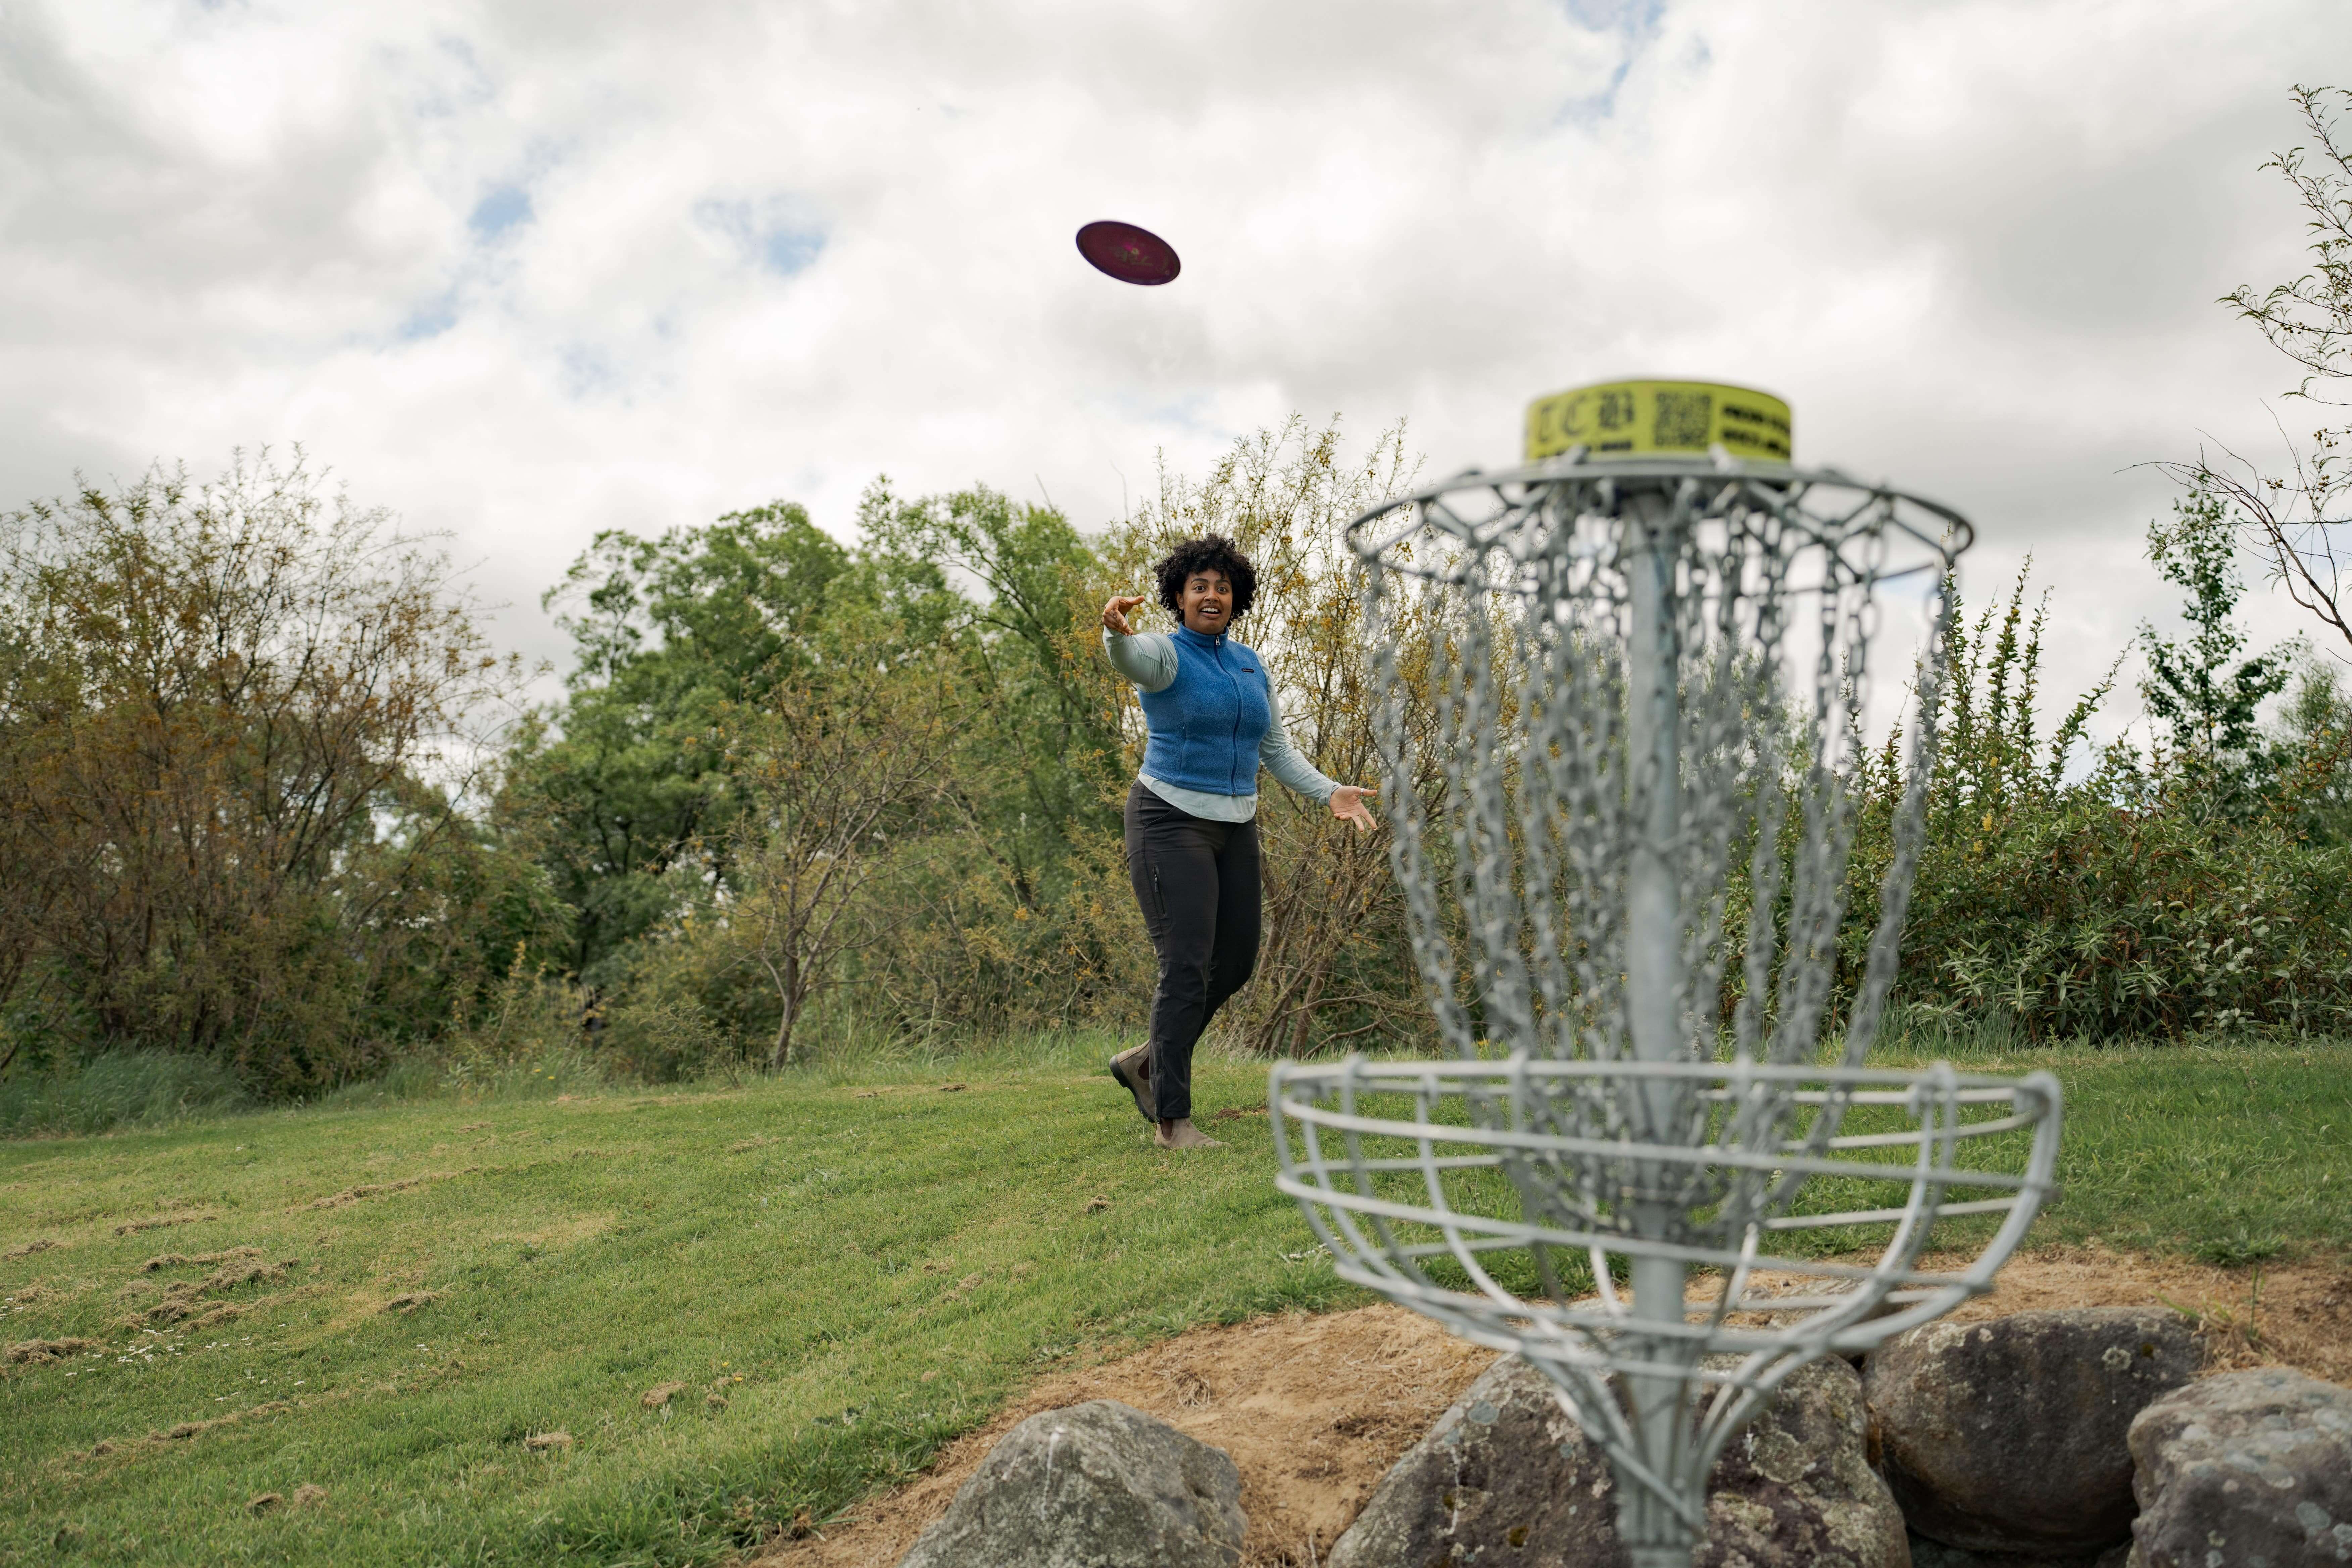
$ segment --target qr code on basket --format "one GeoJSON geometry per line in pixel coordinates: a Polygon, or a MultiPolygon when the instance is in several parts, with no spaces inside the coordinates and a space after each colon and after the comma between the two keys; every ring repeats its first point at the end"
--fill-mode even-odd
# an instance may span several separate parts
{"type": "Polygon", "coordinates": [[[1657,394],[1654,437],[1654,445],[1663,447],[1703,448],[1708,444],[1713,402],[1710,395],[1679,392],[1662,391],[1657,394]]]}

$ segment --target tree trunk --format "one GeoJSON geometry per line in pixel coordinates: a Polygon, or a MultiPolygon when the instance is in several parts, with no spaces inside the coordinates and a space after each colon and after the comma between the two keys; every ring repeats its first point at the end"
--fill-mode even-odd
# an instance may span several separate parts
{"type": "Polygon", "coordinates": [[[1328,981],[1336,955],[1333,945],[1327,945],[1323,955],[1314,966],[1306,994],[1297,1006],[1295,1020],[1290,1030],[1287,1056],[1293,1060],[1303,1059],[1310,1026],[1322,994],[1328,981]]]}
{"type": "Polygon", "coordinates": [[[788,952],[783,960],[783,984],[779,987],[782,1005],[782,1015],[771,1060],[772,1070],[790,1064],[792,1053],[792,1037],[801,1001],[801,991],[798,955],[788,952]]]}

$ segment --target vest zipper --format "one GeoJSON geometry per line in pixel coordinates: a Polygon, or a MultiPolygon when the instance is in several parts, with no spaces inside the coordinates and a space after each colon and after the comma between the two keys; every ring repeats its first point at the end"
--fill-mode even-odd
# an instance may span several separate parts
{"type": "Polygon", "coordinates": [[[1223,665],[1223,646],[1221,642],[1217,651],[1220,668],[1227,673],[1235,703],[1235,715],[1229,738],[1233,761],[1229,773],[1229,795],[1237,796],[1244,793],[1240,787],[1241,781],[1238,775],[1238,755],[1239,708],[1240,703],[1238,678],[1223,665]]]}

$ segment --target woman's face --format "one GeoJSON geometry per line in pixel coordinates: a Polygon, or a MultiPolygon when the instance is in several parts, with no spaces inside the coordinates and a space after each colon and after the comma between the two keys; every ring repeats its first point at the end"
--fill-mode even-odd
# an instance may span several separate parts
{"type": "Polygon", "coordinates": [[[1227,631],[1232,616],[1233,588],[1224,573],[1212,567],[1189,575],[1179,596],[1182,621],[1187,627],[1202,635],[1213,636],[1227,631]]]}

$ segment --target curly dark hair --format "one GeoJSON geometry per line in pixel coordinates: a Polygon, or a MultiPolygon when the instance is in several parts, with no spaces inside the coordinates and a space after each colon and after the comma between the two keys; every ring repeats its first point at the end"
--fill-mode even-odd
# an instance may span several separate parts
{"type": "Polygon", "coordinates": [[[1209,569],[1223,573],[1233,589],[1232,620],[1238,621],[1249,609],[1254,598],[1255,576],[1253,565],[1230,539],[1219,534],[1211,534],[1181,543],[1155,566],[1159,602],[1181,624],[1181,595],[1186,582],[1192,575],[1209,569]]]}

